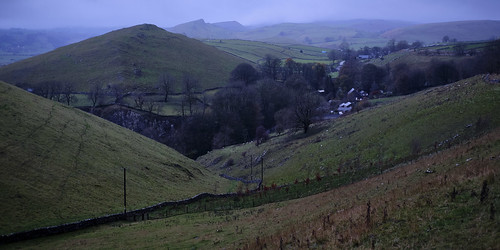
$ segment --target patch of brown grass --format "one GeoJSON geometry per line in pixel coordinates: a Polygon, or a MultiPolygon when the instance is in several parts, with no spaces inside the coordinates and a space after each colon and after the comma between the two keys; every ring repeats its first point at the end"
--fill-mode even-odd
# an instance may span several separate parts
{"type": "MultiPolygon", "coordinates": [[[[315,247],[340,248],[347,248],[360,246],[362,240],[367,237],[375,239],[375,235],[370,235],[373,229],[389,221],[397,226],[398,222],[391,219],[399,210],[411,208],[429,207],[443,202],[443,193],[462,183],[486,179],[498,179],[499,170],[498,163],[498,143],[500,136],[500,128],[482,137],[454,147],[450,149],[421,158],[413,163],[398,167],[384,174],[350,185],[327,192],[290,202],[280,210],[271,210],[258,220],[270,220],[269,215],[280,220],[285,220],[282,227],[275,232],[265,236],[261,235],[258,241],[249,240],[245,245],[247,249],[256,249],[264,247],[275,249],[282,247],[295,248],[315,247]],[[370,223],[366,223],[368,200],[370,204],[370,223]],[[290,218],[291,223],[286,223],[286,218],[290,218]]],[[[408,231],[418,231],[420,221],[432,221],[435,215],[430,209],[410,221],[408,231]]]]}

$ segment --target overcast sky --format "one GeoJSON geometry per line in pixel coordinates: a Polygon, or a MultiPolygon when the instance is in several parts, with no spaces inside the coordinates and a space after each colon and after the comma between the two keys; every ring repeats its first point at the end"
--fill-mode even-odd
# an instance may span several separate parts
{"type": "Polygon", "coordinates": [[[225,21],[237,21],[244,25],[258,25],[285,22],[309,22],[331,20],[362,19],[377,19],[398,20],[418,22],[433,22],[467,20],[500,20],[500,0],[0,0],[0,28],[28,28],[32,29],[81,26],[88,27],[126,27],[146,23],[150,23],[162,27],[170,27],[183,23],[199,19],[203,19],[210,23],[225,21]]]}

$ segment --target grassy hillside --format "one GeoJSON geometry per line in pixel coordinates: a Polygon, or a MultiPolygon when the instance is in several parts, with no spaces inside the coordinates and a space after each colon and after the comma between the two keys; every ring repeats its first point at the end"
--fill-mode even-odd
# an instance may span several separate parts
{"type": "Polygon", "coordinates": [[[413,68],[418,69],[424,69],[429,66],[432,60],[449,61],[454,60],[456,63],[464,59],[467,59],[467,57],[452,57],[444,55],[434,55],[430,56],[422,53],[411,51],[405,50],[401,50],[390,54],[381,58],[377,58],[371,59],[366,63],[371,63],[377,66],[382,67],[388,64],[392,67],[400,63],[404,63],[413,68]]]}
{"type": "MultiPolygon", "coordinates": [[[[300,131],[274,137],[259,146],[252,143],[237,145],[214,151],[197,159],[200,163],[214,170],[232,175],[250,179],[250,162],[260,161],[260,156],[264,154],[264,183],[268,185],[290,183],[297,179],[313,178],[317,173],[323,176],[344,173],[362,175],[375,172],[425,153],[440,150],[479,133],[485,129],[496,128],[500,123],[500,118],[497,113],[500,108],[500,85],[483,81],[482,75],[455,83],[430,89],[411,95],[393,99],[386,104],[377,106],[334,120],[315,124],[309,134],[304,135],[300,131]]],[[[253,173],[256,178],[260,178],[260,167],[254,167],[253,173]]]]}
{"type": "MultiPolygon", "coordinates": [[[[499,173],[500,132],[498,128],[480,137],[398,167],[381,175],[315,195],[289,201],[273,203],[253,208],[225,211],[194,213],[143,222],[117,223],[60,235],[6,245],[8,249],[29,248],[57,249],[120,248],[209,249],[219,248],[242,249],[302,249],[309,248],[328,249],[373,248],[378,249],[411,248],[443,248],[448,249],[463,248],[496,249],[500,244],[499,215],[497,211],[500,206],[500,184],[499,173]],[[487,193],[483,191],[485,180],[487,193]],[[433,173],[425,173],[428,168],[433,173]]],[[[283,189],[272,192],[287,192],[283,189]]],[[[265,194],[260,199],[266,199],[265,194]]]]}
{"type": "Polygon", "coordinates": [[[76,91],[88,91],[91,83],[97,82],[103,85],[120,84],[130,89],[139,88],[152,89],[157,82],[160,75],[166,72],[178,79],[174,91],[180,91],[183,75],[188,74],[199,80],[201,90],[224,85],[227,81],[230,72],[240,63],[244,61],[240,58],[230,55],[198,41],[181,35],[170,33],[153,25],[144,24],[115,31],[77,43],[62,47],[48,53],[4,66],[0,68],[0,80],[15,84],[22,84],[27,83],[35,85],[45,81],[57,81],[74,84],[76,91]]]}
{"type": "Polygon", "coordinates": [[[434,23],[417,25],[395,29],[382,34],[381,37],[389,39],[404,40],[411,42],[419,40],[429,44],[439,42],[441,42],[443,37],[447,35],[451,39],[455,38],[459,41],[469,41],[486,40],[500,36],[500,21],[489,21],[485,20],[483,21],[460,21],[454,22],[434,23]]]}
{"type": "Polygon", "coordinates": [[[163,145],[99,118],[73,108],[37,96],[0,81],[0,168],[2,172],[0,179],[0,206],[2,213],[0,220],[0,234],[32,229],[37,227],[54,225],[123,211],[123,168],[127,168],[127,205],[130,210],[152,205],[163,201],[183,199],[202,192],[213,191],[216,184],[218,192],[227,192],[228,183],[191,160],[163,145]]]}
{"type": "Polygon", "coordinates": [[[283,59],[291,58],[300,63],[317,62],[329,64],[332,62],[328,58],[327,53],[330,49],[321,48],[312,46],[302,45],[274,44],[256,41],[236,40],[204,40],[203,42],[214,47],[252,62],[258,65],[264,59],[267,54],[283,59]]]}

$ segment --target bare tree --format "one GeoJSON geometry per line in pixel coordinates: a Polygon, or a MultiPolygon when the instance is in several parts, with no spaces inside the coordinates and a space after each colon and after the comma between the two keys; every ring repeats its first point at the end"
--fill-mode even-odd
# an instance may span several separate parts
{"type": "Polygon", "coordinates": [[[442,42],[444,43],[448,43],[450,40],[449,36],[447,35],[446,35],[442,38],[442,42]]]}
{"type": "Polygon", "coordinates": [[[77,97],[73,94],[74,90],[73,85],[69,83],[65,83],[63,87],[63,92],[62,90],[63,97],[62,99],[69,105],[72,103],[77,101],[77,97]]]}
{"type": "Polygon", "coordinates": [[[159,81],[159,85],[160,89],[162,89],[164,96],[164,102],[166,102],[168,101],[168,97],[170,94],[172,90],[174,83],[175,85],[175,80],[172,76],[167,73],[164,73],[160,76],[159,81]]]}
{"type": "Polygon", "coordinates": [[[99,83],[95,83],[93,84],[92,85],[90,91],[87,96],[87,99],[91,101],[92,105],[91,110],[92,113],[102,97],[102,93],[101,86],[99,83]]]}
{"type": "Polygon", "coordinates": [[[159,112],[159,107],[158,103],[152,100],[147,100],[146,102],[145,100],[145,104],[146,110],[150,113],[148,114],[153,114],[153,111],[157,110],[156,111],[158,114],[159,112]]]}
{"type": "Polygon", "coordinates": [[[305,134],[307,133],[310,125],[313,123],[313,119],[317,114],[317,109],[321,102],[321,97],[315,93],[311,92],[305,93],[297,93],[295,96],[295,101],[293,111],[294,109],[294,116],[298,126],[302,128],[305,134]]]}
{"type": "Polygon", "coordinates": [[[264,59],[264,63],[261,67],[262,72],[264,76],[274,80],[276,80],[281,66],[281,59],[278,58],[269,54],[267,54],[264,59]]]}
{"type": "Polygon", "coordinates": [[[329,59],[332,60],[332,64],[333,62],[334,64],[335,60],[339,59],[340,55],[340,51],[335,49],[333,49],[327,54],[329,59]]]}
{"type": "Polygon", "coordinates": [[[233,82],[241,81],[245,83],[246,86],[256,82],[259,78],[259,74],[257,70],[251,65],[247,63],[241,63],[231,72],[230,81],[233,82]]]}
{"type": "Polygon", "coordinates": [[[143,107],[145,100],[144,93],[137,93],[135,99],[134,97],[134,101],[135,103],[137,108],[141,110],[143,109],[143,107]]]}
{"type": "Polygon", "coordinates": [[[110,86],[110,90],[111,92],[115,98],[115,104],[120,104],[123,98],[123,93],[124,91],[121,85],[117,84],[114,84],[110,86]]]}
{"type": "MultiPolygon", "coordinates": [[[[184,86],[184,91],[183,106],[187,104],[188,110],[190,115],[193,115],[194,110],[193,109],[195,104],[198,100],[197,96],[195,92],[198,87],[198,81],[192,77],[188,75],[185,75],[184,78],[183,82],[184,86]]],[[[183,110],[183,114],[184,116],[184,112],[183,110]]],[[[184,111],[184,106],[183,109],[184,111]]]]}
{"type": "Polygon", "coordinates": [[[58,102],[60,102],[62,98],[61,95],[62,87],[60,82],[54,81],[52,82],[50,82],[50,90],[48,98],[54,100],[58,102]]]}
{"type": "Polygon", "coordinates": [[[62,86],[60,82],[54,81],[47,81],[40,83],[35,90],[35,93],[45,98],[57,101],[62,101],[61,93],[62,91],[62,86]]]}

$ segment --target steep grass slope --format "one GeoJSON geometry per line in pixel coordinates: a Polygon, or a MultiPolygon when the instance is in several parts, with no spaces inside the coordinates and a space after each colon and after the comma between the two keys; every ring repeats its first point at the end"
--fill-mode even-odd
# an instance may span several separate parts
{"type": "Polygon", "coordinates": [[[231,175],[250,179],[252,169],[254,178],[260,178],[260,156],[264,154],[264,183],[269,186],[273,183],[281,184],[311,178],[318,174],[323,176],[344,173],[363,175],[376,172],[426,153],[444,149],[458,142],[500,125],[500,117],[497,112],[500,108],[500,85],[483,79],[486,76],[477,76],[451,84],[425,90],[415,94],[394,99],[387,104],[373,107],[338,119],[315,124],[306,136],[300,132],[290,132],[284,135],[274,137],[267,142],[257,146],[252,143],[232,146],[217,150],[199,158],[198,162],[214,170],[231,175]],[[249,167],[252,161],[254,168],[249,167]]]}
{"type": "Polygon", "coordinates": [[[0,206],[2,213],[0,217],[0,234],[32,229],[37,227],[54,225],[123,211],[123,168],[127,168],[127,208],[131,210],[155,204],[163,201],[183,199],[202,192],[213,192],[215,184],[219,187],[218,192],[227,192],[227,182],[170,148],[119,126],[76,109],[36,96],[4,82],[0,82],[0,161],[0,206]]]}
{"type": "MultiPolygon", "coordinates": [[[[500,200],[500,132],[498,128],[484,135],[435,154],[429,155],[374,177],[312,196],[283,202],[273,203],[253,208],[224,211],[195,213],[142,222],[112,224],[70,233],[6,245],[12,249],[26,248],[59,249],[118,248],[209,249],[219,248],[242,249],[304,249],[308,248],[321,249],[398,249],[402,248],[449,249],[463,248],[496,249],[500,246],[499,212],[500,200]],[[426,173],[427,168],[433,172],[426,173]]],[[[283,189],[271,192],[288,192],[283,189]]],[[[264,193],[260,199],[267,199],[264,193]]]]}
{"type": "Polygon", "coordinates": [[[57,49],[53,51],[18,62],[4,66],[0,68],[0,80],[15,84],[30,84],[35,86],[45,81],[57,81],[74,85],[76,91],[89,91],[91,83],[100,83],[105,86],[112,84],[120,84],[130,90],[136,88],[153,89],[161,73],[167,73],[175,77],[177,81],[174,91],[182,90],[181,83],[184,75],[189,75],[199,80],[200,90],[224,85],[227,81],[230,72],[240,63],[244,60],[216,49],[197,40],[188,38],[182,35],[174,34],[152,25],[145,24],[118,30],[57,49]]]}

